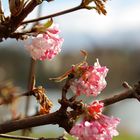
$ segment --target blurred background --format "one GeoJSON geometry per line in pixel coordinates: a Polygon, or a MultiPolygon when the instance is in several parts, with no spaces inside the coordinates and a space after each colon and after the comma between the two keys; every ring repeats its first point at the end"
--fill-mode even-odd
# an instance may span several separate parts
{"type": "MultiPolygon", "coordinates": [[[[95,10],[81,10],[58,17],[54,17],[54,22],[59,24],[59,27],[61,31],[61,35],[64,39],[64,42],[61,53],[52,60],[48,61],[38,62],[36,69],[37,86],[41,85],[47,88],[47,95],[54,103],[53,112],[60,106],[57,102],[61,95],[61,89],[63,84],[55,83],[49,80],[50,77],[56,77],[62,74],[70,68],[72,64],[78,63],[84,58],[79,54],[81,49],[87,50],[89,55],[88,60],[89,64],[94,64],[97,57],[102,66],[106,66],[110,69],[107,78],[107,82],[108,84],[106,88],[99,97],[99,99],[111,96],[120,92],[123,90],[122,84],[125,80],[131,85],[140,80],[140,19],[138,15],[140,15],[140,1],[138,0],[133,1],[131,0],[124,1],[120,0],[113,0],[106,3],[107,16],[99,15],[95,10]]],[[[27,91],[27,83],[29,71],[30,59],[29,55],[24,48],[22,41],[17,41],[13,39],[8,39],[0,43],[0,84],[6,81],[12,81],[16,87],[20,87],[22,92],[27,91]]],[[[105,110],[111,117],[111,115],[122,118],[118,129],[120,132],[120,136],[114,140],[128,139],[136,140],[140,139],[140,127],[139,123],[140,111],[140,103],[136,100],[131,99],[112,105],[105,110]]],[[[43,2],[41,9],[41,16],[47,15],[76,6],[80,3],[80,0],[76,0],[66,1],[62,0],[60,1],[56,0],[49,3],[43,2]]],[[[8,110],[8,107],[0,106],[0,122],[4,121],[10,117],[9,114],[4,110],[8,110]]],[[[33,97],[31,104],[30,115],[34,114],[37,103],[33,97]]],[[[42,130],[46,133],[51,130],[46,125],[34,130],[37,134],[42,130]]],[[[62,133],[64,129],[60,129],[56,126],[51,126],[52,130],[55,135],[59,135],[58,132],[62,133]]],[[[24,97],[18,103],[19,112],[24,111],[24,97]]],[[[36,18],[38,11],[38,6],[26,19],[36,18]]],[[[7,8],[7,0],[3,1],[3,9],[7,16],[10,14],[7,8]]],[[[92,99],[88,100],[83,101],[92,101],[92,99]]],[[[41,21],[42,23],[46,21],[41,21]]]]}

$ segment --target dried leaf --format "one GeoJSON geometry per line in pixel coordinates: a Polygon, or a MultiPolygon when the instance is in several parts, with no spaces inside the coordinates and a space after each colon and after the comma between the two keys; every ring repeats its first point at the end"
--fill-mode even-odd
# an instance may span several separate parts
{"type": "Polygon", "coordinates": [[[45,92],[46,94],[46,90],[41,86],[38,87],[33,90],[34,94],[34,95],[38,101],[41,107],[40,108],[40,114],[42,111],[43,115],[44,113],[47,114],[49,113],[51,108],[53,104],[52,103],[46,95],[45,92]]]}
{"type": "Polygon", "coordinates": [[[81,71],[82,73],[81,68],[83,65],[87,65],[87,64],[86,60],[87,61],[88,54],[85,50],[81,50],[81,52],[84,56],[84,60],[81,62],[75,65],[72,65],[72,68],[64,73],[64,74],[58,77],[54,78],[49,78],[50,80],[54,80],[56,82],[60,82],[68,78],[68,75],[72,73],[73,74],[74,74],[75,76],[80,75],[81,71]]]}

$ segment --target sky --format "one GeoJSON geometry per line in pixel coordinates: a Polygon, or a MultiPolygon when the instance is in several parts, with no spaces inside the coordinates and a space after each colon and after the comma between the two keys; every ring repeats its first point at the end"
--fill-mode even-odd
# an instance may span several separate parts
{"type": "MultiPolygon", "coordinates": [[[[140,44],[140,17],[139,19],[140,11],[140,0],[126,0],[128,1],[120,0],[108,0],[106,4],[107,15],[106,16],[102,15],[98,15],[98,13],[94,10],[81,10],[54,18],[54,22],[58,23],[61,31],[61,35],[63,36],[65,41],[64,44],[66,46],[74,46],[72,47],[67,47],[66,50],[73,50],[77,45],[76,49],[84,49],[81,47],[86,46],[91,46],[91,42],[93,44],[97,44],[101,45],[105,43],[107,44],[112,42],[113,43],[124,43],[124,42],[129,44],[132,43],[140,44]]],[[[49,3],[45,1],[43,3],[41,14],[41,16],[49,15],[50,14],[79,5],[80,1],[82,0],[75,0],[67,1],[63,0],[59,1],[60,0],[55,0],[49,3]]],[[[37,8],[26,18],[29,19],[37,16],[37,8]]],[[[7,6],[7,0],[3,1],[4,8],[3,8],[7,15],[9,14],[7,6]]]]}
{"type": "Polygon", "coordinates": [[[73,40],[73,38],[69,39],[68,43],[69,45],[69,42],[76,42],[76,38],[78,41],[79,36],[82,38],[78,45],[82,45],[84,41],[86,45],[87,44],[92,41],[92,43],[99,44],[111,42],[111,41],[119,43],[119,42],[123,42],[124,40],[129,43],[129,41],[137,42],[140,43],[140,37],[139,39],[140,33],[140,17],[139,19],[140,11],[140,1],[138,0],[128,0],[127,2],[122,0],[113,0],[107,2],[106,7],[108,13],[106,16],[102,15],[98,15],[96,11],[92,10],[88,11],[89,10],[83,10],[67,15],[62,16],[62,18],[55,19],[60,23],[63,33],[65,34],[68,39],[70,37],[66,34],[69,34],[74,37],[75,41],[71,41],[73,40]]]}

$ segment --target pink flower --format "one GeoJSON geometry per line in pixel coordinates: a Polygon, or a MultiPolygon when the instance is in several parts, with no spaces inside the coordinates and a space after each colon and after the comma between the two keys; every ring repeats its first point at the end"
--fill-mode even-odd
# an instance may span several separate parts
{"type": "Polygon", "coordinates": [[[89,66],[87,65],[81,66],[81,69],[80,70],[82,71],[80,78],[76,78],[73,82],[72,81],[71,88],[75,94],[76,93],[77,95],[86,94],[88,96],[96,96],[106,87],[106,83],[105,78],[107,74],[108,70],[106,67],[101,67],[97,59],[97,62],[93,65],[95,66],[89,66]],[[81,70],[82,69],[83,67],[83,70],[81,70]]]}
{"type": "Polygon", "coordinates": [[[95,101],[91,104],[87,106],[87,110],[90,116],[91,116],[95,119],[99,119],[102,113],[104,105],[103,103],[98,101],[97,99],[96,101],[95,101]]]}
{"type": "Polygon", "coordinates": [[[30,53],[30,54],[34,60],[38,60],[36,59],[42,60],[49,59],[49,60],[53,58],[61,51],[61,47],[64,40],[63,39],[59,37],[58,33],[59,33],[58,27],[55,25],[51,27],[47,29],[46,28],[46,32],[42,34],[39,34],[37,37],[33,38],[31,43],[26,46],[26,48],[30,53]]]}
{"type": "Polygon", "coordinates": [[[113,136],[117,136],[118,134],[118,130],[117,132],[116,128],[120,121],[118,118],[109,117],[104,115],[100,115],[102,116],[100,118],[96,120],[88,121],[84,120],[78,124],[77,124],[70,130],[70,134],[74,135],[74,136],[78,137],[79,140],[112,140],[113,136]]]}

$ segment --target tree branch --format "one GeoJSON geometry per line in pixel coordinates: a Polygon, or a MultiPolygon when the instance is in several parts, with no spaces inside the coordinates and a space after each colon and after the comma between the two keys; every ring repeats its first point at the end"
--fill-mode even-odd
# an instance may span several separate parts
{"type": "MultiPolygon", "coordinates": [[[[80,5],[73,8],[67,10],[61,11],[57,13],[52,14],[44,17],[42,17],[35,19],[22,22],[30,12],[32,12],[34,8],[38,5],[40,4],[36,1],[38,0],[33,0],[28,3],[28,4],[22,11],[19,15],[15,17],[16,16],[11,16],[7,21],[2,24],[0,24],[0,41],[2,41],[2,38],[6,38],[5,39],[9,37],[14,38],[14,37],[19,38],[21,37],[17,36],[21,34],[13,34],[20,25],[29,23],[34,22],[41,20],[43,20],[49,18],[58,16],[72,12],[85,8],[83,4],[82,5],[82,1],[80,5]]],[[[48,2],[50,1],[52,0],[48,0],[48,2]]]]}
{"type": "MultiPolygon", "coordinates": [[[[35,85],[34,86],[35,82],[35,67],[36,61],[35,60],[31,58],[30,70],[28,82],[28,90],[31,91],[32,91],[35,85]]],[[[25,102],[25,117],[29,116],[28,115],[28,114],[30,107],[30,96],[27,96],[25,102]]],[[[22,131],[23,136],[24,135],[28,132],[26,129],[22,131]]]]}
{"type": "Polygon", "coordinates": [[[67,140],[63,137],[65,136],[63,136],[56,138],[43,138],[45,137],[37,138],[30,137],[22,136],[9,135],[5,134],[0,134],[0,137],[5,138],[13,139],[22,140],[67,140]]]}
{"type": "Polygon", "coordinates": [[[80,5],[73,8],[62,11],[49,15],[42,17],[30,20],[22,22],[21,25],[24,24],[35,22],[42,20],[44,20],[50,18],[51,18],[62,15],[76,11],[84,8],[81,4],[80,5]]]}
{"type": "Polygon", "coordinates": [[[21,13],[17,16],[16,17],[12,16],[8,19],[7,20],[5,23],[1,24],[0,25],[0,41],[2,41],[2,38],[8,38],[11,34],[12,33],[20,26],[21,22],[25,19],[28,14],[32,12],[35,7],[39,4],[36,0],[33,0],[29,2],[27,6],[23,9],[21,13]]]}
{"type": "Polygon", "coordinates": [[[34,138],[30,137],[20,136],[10,135],[4,134],[0,134],[0,137],[5,138],[15,139],[22,140],[40,140],[38,138],[34,138]]]}
{"type": "Polygon", "coordinates": [[[135,84],[133,88],[132,87],[127,84],[129,83],[124,82],[123,85],[127,90],[126,90],[119,94],[115,95],[112,97],[107,98],[103,100],[100,101],[104,103],[104,106],[107,106],[121,101],[126,99],[135,98],[139,101],[140,101],[140,82],[137,82],[139,83],[135,84]]]}
{"type": "MultiPolygon", "coordinates": [[[[31,117],[25,118],[20,120],[16,120],[1,124],[0,125],[0,133],[5,133],[27,128],[39,126],[49,124],[57,124],[61,127],[62,127],[68,132],[69,132],[71,128],[70,121],[70,115],[73,115],[69,113],[71,112],[66,112],[61,109],[53,113],[47,115],[43,115],[31,117]]],[[[119,94],[109,98],[102,100],[101,101],[106,105],[104,106],[110,105],[123,100],[126,99],[135,98],[139,100],[140,96],[140,83],[138,83],[138,84],[133,87],[135,88],[129,89],[119,94]]]]}
{"type": "Polygon", "coordinates": [[[57,111],[57,112],[52,113],[47,115],[43,115],[31,117],[26,118],[19,120],[12,121],[4,123],[0,125],[0,133],[5,133],[14,131],[18,130],[32,127],[39,126],[47,124],[57,124],[60,119],[63,119],[59,117],[62,115],[57,111]]]}
{"type": "Polygon", "coordinates": [[[125,91],[117,95],[115,95],[112,97],[107,98],[103,100],[100,101],[103,102],[105,107],[106,106],[107,106],[121,101],[129,98],[135,98],[133,96],[133,92],[135,91],[132,90],[129,90],[125,91]]]}
{"type": "Polygon", "coordinates": [[[65,101],[66,97],[66,92],[67,94],[69,87],[70,89],[71,81],[73,80],[74,76],[73,74],[69,74],[65,84],[63,88],[62,89],[62,99],[64,99],[65,101]]]}
{"type": "Polygon", "coordinates": [[[11,16],[11,18],[8,24],[10,24],[11,28],[11,30],[12,32],[16,30],[18,27],[28,14],[32,12],[35,7],[39,4],[36,0],[32,0],[22,11],[19,15],[15,17],[13,16],[11,16]]]}

